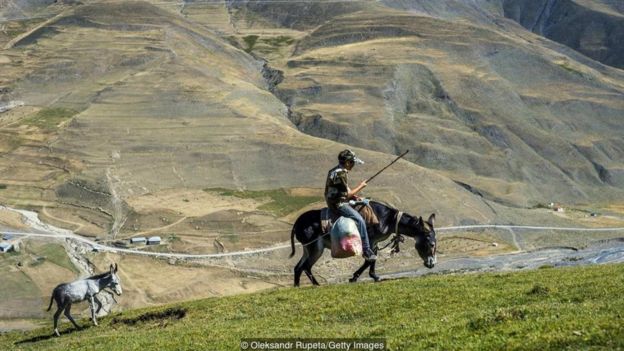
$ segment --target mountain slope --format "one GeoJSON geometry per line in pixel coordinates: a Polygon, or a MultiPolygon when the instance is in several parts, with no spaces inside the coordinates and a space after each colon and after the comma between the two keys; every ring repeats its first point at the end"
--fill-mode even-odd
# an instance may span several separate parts
{"type": "Polygon", "coordinates": [[[374,8],[339,16],[314,29],[297,43],[292,57],[276,68],[284,70],[284,82],[278,86],[279,96],[291,109],[291,118],[300,130],[313,135],[384,152],[397,153],[402,147],[416,150],[408,157],[412,162],[441,171],[449,177],[478,189],[489,198],[505,203],[526,206],[536,202],[549,200],[590,202],[615,200],[624,180],[619,156],[622,152],[623,75],[621,71],[595,63],[585,64],[587,60],[559,45],[529,34],[502,19],[477,25],[419,15],[409,12],[374,8]]]}
{"type": "MultiPolygon", "coordinates": [[[[80,213],[98,227],[115,235],[120,231],[133,232],[123,224],[135,211],[127,204],[139,197],[171,189],[204,189],[208,188],[267,189],[299,187],[322,187],[326,169],[331,167],[338,151],[347,146],[305,135],[298,131],[287,117],[287,107],[272,94],[263,74],[263,63],[203,27],[170,12],[144,2],[98,2],[73,7],[14,42],[11,48],[2,53],[11,59],[4,78],[10,88],[4,99],[24,101],[25,106],[10,110],[4,119],[4,132],[18,141],[6,147],[4,182],[10,186],[0,194],[6,203],[59,208],[80,213]],[[57,123],[42,125],[38,115],[51,112],[59,113],[57,123]],[[22,170],[38,168],[26,181],[22,170]]],[[[480,199],[448,179],[408,163],[404,163],[385,174],[377,184],[380,196],[417,211],[445,211],[450,218],[492,218],[493,213],[480,199]],[[452,210],[456,201],[472,204],[461,211],[452,210]],[[438,200],[437,192],[444,193],[449,199],[438,200]],[[391,194],[411,194],[398,199],[391,194]],[[415,179],[402,184],[398,179],[415,179]]],[[[392,156],[360,150],[360,154],[375,168],[388,163],[392,156]]],[[[153,210],[168,210],[167,204],[153,204],[153,210]]]]}
{"type": "Polygon", "coordinates": [[[572,0],[556,1],[552,0],[536,1],[525,1],[507,0],[503,2],[504,16],[516,21],[529,30],[570,47],[592,58],[605,64],[624,69],[624,9],[620,3],[616,2],[589,0],[572,0]]]}
{"type": "MultiPolygon", "coordinates": [[[[323,206],[322,191],[327,170],[335,165],[338,151],[351,147],[367,162],[350,173],[352,183],[367,178],[408,148],[411,152],[373,181],[363,193],[418,216],[436,212],[439,225],[503,223],[567,226],[620,226],[624,179],[623,100],[624,72],[526,29],[505,15],[511,1],[461,0],[259,2],[255,1],[90,1],[12,1],[0,11],[0,204],[37,211],[42,220],[112,246],[128,247],[128,237],[159,235],[164,244],[136,249],[188,253],[223,253],[288,243],[292,223],[302,211],[323,206]],[[570,210],[559,214],[540,206],[559,201],[570,210]]],[[[186,270],[184,262],[155,260],[97,252],[67,244],[68,254],[102,267],[120,260],[131,288],[121,308],[247,291],[289,283],[292,262],[281,256],[284,252],[213,262],[186,270]],[[175,278],[165,283],[153,278],[153,272],[165,272],[175,278]]],[[[588,242],[584,236],[512,231],[494,235],[482,231],[469,237],[439,240],[444,253],[479,255],[588,242]]],[[[70,271],[38,267],[38,252],[2,261],[19,283],[28,286],[28,309],[38,316],[41,302],[56,282],[70,279],[70,271]]],[[[350,271],[357,261],[333,261],[326,256],[314,269],[327,277],[350,271]]],[[[608,1],[574,1],[585,9],[615,18],[622,8],[608,1]]],[[[404,258],[386,266],[388,270],[416,268],[413,249],[404,251],[404,258]]],[[[0,224],[27,230],[19,219],[1,212],[0,224]]],[[[20,299],[3,301],[13,306],[20,299]]]]}
{"type": "Polygon", "coordinates": [[[131,206],[154,193],[179,189],[268,189],[321,186],[325,170],[333,165],[336,152],[347,145],[357,146],[369,165],[353,177],[364,178],[404,149],[411,149],[407,162],[386,172],[369,194],[421,212],[437,211],[451,222],[464,219],[483,221],[508,217],[485,204],[482,197],[510,206],[529,207],[541,202],[604,203],[621,199],[624,180],[622,125],[624,73],[586,58],[566,47],[530,33],[504,17],[504,3],[449,1],[431,4],[418,1],[342,3],[327,2],[262,4],[257,2],[229,1],[205,6],[186,3],[177,14],[171,3],[125,2],[89,2],[85,4],[41,5],[37,11],[55,11],[54,16],[12,38],[4,56],[3,102],[19,106],[3,114],[4,183],[10,186],[0,194],[8,204],[44,206],[74,213],[69,222],[88,218],[89,233],[133,233],[126,224],[127,218],[152,218],[173,208],[160,204],[139,211],[131,206]]]}
{"type": "Polygon", "coordinates": [[[52,336],[50,322],[46,328],[26,333],[11,333],[0,336],[0,344],[5,349],[59,350],[78,347],[88,349],[160,349],[164,350],[201,349],[233,350],[239,348],[243,338],[385,338],[386,349],[495,350],[506,348],[525,350],[541,349],[548,350],[597,348],[616,349],[624,346],[624,332],[621,321],[621,310],[624,306],[622,285],[607,277],[622,276],[624,268],[621,264],[578,268],[552,269],[506,274],[484,274],[431,276],[415,279],[404,279],[375,284],[343,284],[318,288],[282,289],[256,294],[201,300],[154,308],[131,311],[100,319],[98,327],[90,326],[86,319],[80,322],[86,329],[74,332],[68,321],[61,324],[61,337],[52,336]]]}

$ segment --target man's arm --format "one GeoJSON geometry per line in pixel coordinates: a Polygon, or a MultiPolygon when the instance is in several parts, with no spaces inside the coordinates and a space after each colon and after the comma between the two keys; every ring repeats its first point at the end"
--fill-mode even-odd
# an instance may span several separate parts
{"type": "Polygon", "coordinates": [[[351,199],[357,197],[357,195],[361,190],[367,186],[367,185],[366,181],[362,181],[356,188],[352,190],[347,185],[348,193],[348,199],[351,199]]]}

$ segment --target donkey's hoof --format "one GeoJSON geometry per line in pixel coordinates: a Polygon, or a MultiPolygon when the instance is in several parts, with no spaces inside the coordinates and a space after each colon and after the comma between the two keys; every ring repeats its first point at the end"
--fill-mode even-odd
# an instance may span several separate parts
{"type": "Polygon", "coordinates": [[[56,329],[55,328],[53,335],[57,336],[55,337],[60,337],[60,334],[58,330],[56,329]]]}
{"type": "Polygon", "coordinates": [[[375,281],[373,282],[379,282],[383,280],[379,277],[380,276],[375,275],[371,275],[370,277],[375,281]]]}
{"type": "Polygon", "coordinates": [[[357,282],[358,278],[359,277],[353,277],[349,279],[350,284],[351,283],[353,283],[357,282]]]}

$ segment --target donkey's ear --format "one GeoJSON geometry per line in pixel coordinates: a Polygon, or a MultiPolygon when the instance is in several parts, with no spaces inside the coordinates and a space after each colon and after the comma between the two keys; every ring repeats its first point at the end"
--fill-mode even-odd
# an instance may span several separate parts
{"type": "Polygon", "coordinates": [[[424,227],[424,224],[422,216],[419,216],[418,220],[418,224],[420,227],[424,227]]]}
{"type": "Polygon", "coordinates": [[[110,269],[110,273],[114,273],[114,267],[112,263],[109,268],[110,269]]]}
{"type": "Polygon", "coordinates": [[[435,214],[433,214],[435,213],[431,214],[427,221],[428,224],[433,228],[435,221],[435,214]]]}
{"type": "Polygon", "coordinates": [[[117,273],[118,269],[118,266],[116,262],[114,268],[114,273],[117,273]]]}

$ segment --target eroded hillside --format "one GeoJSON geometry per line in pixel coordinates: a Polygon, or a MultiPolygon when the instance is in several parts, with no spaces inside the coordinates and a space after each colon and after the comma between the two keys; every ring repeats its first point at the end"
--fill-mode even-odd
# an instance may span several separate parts
{"type": "MultiPolygon", "coordinates": [[[[4,145],[2,198],[5,203],[39,209],[55,224],[81,230],[86,235],[131,235],[142,229],[157,228],[175,221],[188,222],[214,212],[214,202],[198,195],[190,199],[181,194],[177,200],[196,201],[190,215],[169,202],[136,207],[143,197],[192,190],[201,194],[210,189],[273,189],[303,187],[321,188],[326,169],[335,162],[335,154],[346,145],[309,136],[297,129],[288,118],[288,107],[272,93],[265,62],[232,44],[233,39],[173,12],[145,2],[95,2],[61,8],[59,13],[10,40],[4,51],[3,101],[18,104],[2,115],[4,145]],[[158,219],[149,225],[149,217],[158,219]]],[[[489,221],[495,214],[482,200],[444,176],[405,162],[384,175],[371,193],[400,205],[427,211],[448,211],[448,219],[475,218],[489,221]],[[469,205],[459,211],[451,211],[457,201],[469,205]]],[[[372,168],[361,170],[370,173],[393,158],[391,154],[358,150],[372,168]]],[[[182,233],[198,234],[198,229],[184,229],[182,233]]],[[[354,175],[364,177],[364,172],[354,175]]]]}
{"type": "MultiPolygon", "coordinates": [[[[407,148],[410,154],[373,181],[364,193],[418,215],[437,213],[440,225],[480,223],[537,223],[564,226],[572,221],[581,226],[620,225],[619,216],[595,218],[579,210],[554,215],[553,210],[533,207],[549,202],[609,208],[620,215],[624,181],[624,74],[610,58],[622,58],[617,45],[592,40],[604,58],[594,57],[576,46],[549,40],[545,24],[533,33],[525,29],[528,7],[504,0],[259,2],[255,1],[9,1],[0,8],[0,205],[36,210],[44,221],[113,246],[127,247],[129,237],[161,235],[164,245],[139,249],[195,253],[220,253],[264,247],[289,241],[291,223],[302,210],[321,207],[325,172],[334,165],[338,151],[351,146],[366,163],[351,174],[352,182],[367,178],[407,148]]],[[[153,260],[126,255],[93,252],[82,255],[98,267],[119,261],[129,290],[122,308],[193,298],[251,291],[289,283],[292,263],[280,251],[250,260],[206,261],[201,265],[185,262],[153,260]],[[175,278],[165,284],[152,278],[156,270],[175,278]]],[[[38,246],[27,241],[24,252],[0,261],[28,293],[29,312],[18,316],[40,316],[40,305],[56,282],[76,275],[59,252],[69,246],[38,246]],[[39,260],[45,253],[59,262],[39,260]]],[[[439,240],[446,255],[487,255],[569,243],[569,236],[531,233],[518,241],[514,232],[467,237],[449,237],[439,240]]],[[[610,1],[567,1],[584,9],[613,17],[616,28],[622,8],[610,1]]],[[[360,262],[324,259],[317,266],[322,275],[343,275],[360,262]]],[[[387,270],[417,269],[413,251],[406,250],[387,270]]],[[[5,212],[0,213],[0,226],[29,229],[5,212]]],[[[619,43],[617,35],[603,38],[619,43]]],[[[578,244],[590,240],[576,235],[578,244]]]]}
{"type": "MultiPolygon", "coordinates": [[[[617,199],[624,177],[618,155],[622,153],[623,75],[621,71],[592,61],[567,48],[526,32],[514,23],[496,15],[501,8],[491,5],[452,1],[445,3],[455,11],[443,12],[444,5],[405,1],[387,3],[402,11],[372,5],[370,9],[353,8],[346,14],[339,13],[312,29],[294,45],[292,55],[278,65],[284,72],[284,81],[277,87],[279,97],[289,106],[291,120],[301,130],[309,134],[387,153],[395,153],[404,148],[415,150],[408,158],[416,164],[436,170],[499,202],[523,206],[552,199],[575,202],[613,201],[617,199]]],[[[288,6],[289,18],[281,21],[283,25],[300,28],[302,23],[291,18],[298,13],[305,18],[307,11],[305,5],[288,6]]],[[[247,9],[273,20],[275,11],[248,4],[247,9]]]]}
{"type": "Polygon", "coordinates": [[[551,0],[537,1],[526,1],[506,0],[504,4],[504,15],[516,21],[529,30],[570,47],[597,61],[619,68],[624,68],[624,7],[621,1],[572,0],[558,1],[551,0]]]}

